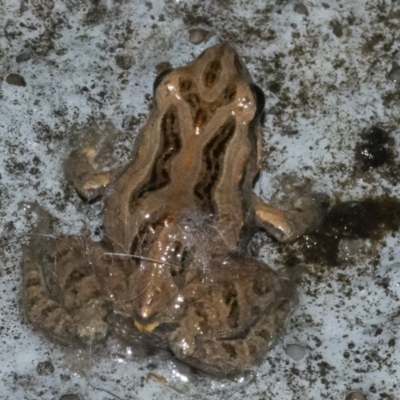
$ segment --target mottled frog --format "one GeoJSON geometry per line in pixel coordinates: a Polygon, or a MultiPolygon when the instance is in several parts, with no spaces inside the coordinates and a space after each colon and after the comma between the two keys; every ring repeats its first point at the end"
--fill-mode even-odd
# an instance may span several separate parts
{"type": "MultiPolygon", "coordinates": [[[[154,82],[154,107],[137,139],[131,163],[116,172],[102,170],[96,163],[102,143],[86,142],[71,154],[65,164],[67,176],[82,197],[91,200],[103,195],[104,205],[104,240],[95,243],[85,236],[46,237],[35,234],[23,253],[23,302],[28,319],[35,328],[54,340],[65,344],[96,345],[113,336],[130,345],[141,343],[169,350],[176,358],[199,369],[215,375],[235,374],[261,361],[274,340],[295,296],[295,284],[275,272],[265,264],[243,254],[251,233],[257,226],[282,241],[292,240],[315,226],[319,218],[318,206],[311,197],[299,197],[290,211],[278,210],[266,204],[254,194],[252,188],[260,170],[261,150],[261,122],[264,106],[264,94],[254,83],[241,59],[229,44],[220,44],[206,50],[187,66],[165,71],[154,82]]],[[[48,231],[50,217],[43,214],[36,233],[48,231]]]]}

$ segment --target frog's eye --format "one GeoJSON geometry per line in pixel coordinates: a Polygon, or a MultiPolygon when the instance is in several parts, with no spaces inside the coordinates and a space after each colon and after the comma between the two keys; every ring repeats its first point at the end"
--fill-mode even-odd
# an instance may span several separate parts
{"type": "Polygon", "coordinates": [[[263,113],[265,105],[265,97],[264,93],[260,87],[254,84],[251,84],[250,87],[252,91],[256,102],[257,112],[257,116],[259,116],[263,113]]]}
{"type": "Polygon", "coordinates": [[[171,68],[167,68],[158,74],[154,81],[153,86],[153,93],[154,95],[157,88],[165,76],[169,74],[173,69],[171,68]]]}

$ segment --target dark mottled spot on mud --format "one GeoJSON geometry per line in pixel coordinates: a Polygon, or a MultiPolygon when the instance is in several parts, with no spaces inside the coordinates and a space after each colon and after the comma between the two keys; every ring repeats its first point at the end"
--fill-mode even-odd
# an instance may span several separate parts
{"type": "Polygon", "coordinates": [[[36,373],[37,371],[38,375],[45,376],[50,375],[54,372],[54,368],[53,364],[49,361],[42,361],[44,362],[39,362],[36,368],[36,373]]]}
{"type": "Polygon", "coordinates": [[[300,3],[298,3],[294,5],[294,11],[299,14],[301,14],[305,16],[309,16],[309,13],[307,8],[304,4],[300,3]]]}
{"type": "Polygon", "coordinates": [[[278,82],[275,81],[268,84],[268,88],[272,93],[276,94],[280,92],[281,88],[281,84],[278,82]]]}
{"type": "Polygon", "coordinates": [[[101,23],[107,14],[107,10],[106,6],[99,1],[97,0],[96,0],[92,2],[92,6],[91,7],[86,14],[85,21],[86,24],[91,25],[96,25],[101,23]]]}
{"type": "Polygon", "coordinates": [[[340,265],[339,252],[339,244],[342,239],[367,239],[378,241],[382,239],[387,232],[391,232],[398,231],[400,226],[400,200],[392,198],[381,198],[369,199],[358,202],[346,202],[340,203],[332,207],[319,227],[315,232],[304,236],[299,239],[295,250],[292,249],[285,254],[285,265],[290,266],[297,264],[301,261],[308,263],[316,263],[321,265],[336,266],[340,265]]]}
{"type": "Polygon", "coordinates": [[[21,54],[17,55],[16,60],[17,63],[20,63],[28,61],[32,57],[31,53],[27,52],[23,52],[25,53],[19,53],[21,54]]]}
{"type": "Polygon", "coordinates": [[[390,71],[388,72],[387,77],[389,80],[397,84],[400,83],[400,67],[396,62],[392,62],[392,67],[390,71]]]}
{"type": "Polygon", "coordinates": [[[114,56],[115,60],[115,61],[118,66],[119,67],[124,70],[128,70],[129,69],[135,64],[135,60],[133,56],[129,54],[119,54],[114,56]]]}
{"type": "Polygon", "coordinates": [[[385,36],[381,33],[375,33],[370,37],[366,38],[364,43],[362,47],[362,52],[365,54],[369,54],[376,51],[375,47],[379,44],[385,41],[385,36]]]}
{"type": "Polygon", "coordinates": [[[330,22],[330,26],[335,36],[339,38],[342,37],[343,33],[343,28],[342,24],[338,21],[336,20],[334,20],[330,22]]]}
{"type": "Polygon", "coordinates": [[[60,397],[60,400],[81,400],[81,397],[76,394],[65,394],[60,397]]]}
{"type": "Polygon", "coordinates": [[[392,154],[390,150],[387,146],[389,139],[389,134],[379,127],[372,127],[369,131],[362,136],[363,142],[357,144],[356,149],[356,159],[361,163],[363,172],[372,168],[376,168],[390,161],[392,157],[392,154]]]}

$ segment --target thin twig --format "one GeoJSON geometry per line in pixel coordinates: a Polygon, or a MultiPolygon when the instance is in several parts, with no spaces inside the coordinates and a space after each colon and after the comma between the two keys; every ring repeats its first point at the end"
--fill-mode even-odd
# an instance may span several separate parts
{"type": "Polygon", "coordinates": [[[170,263],[154,259],[147,257],[137,255],[133,255],[121,253],[111,253],[107,252],[103,254],[105,255],[116,256],[120,257],[135,258],[146,261],[155,262],[153,263],[163,264],[167,266],[178,268],[180,268],[178,266],[170,263]]]}

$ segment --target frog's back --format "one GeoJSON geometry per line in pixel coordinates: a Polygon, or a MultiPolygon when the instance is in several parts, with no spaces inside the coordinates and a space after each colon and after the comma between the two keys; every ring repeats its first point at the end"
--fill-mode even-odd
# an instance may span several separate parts
{"type": "Polygon", "coordinates": [[[252,82],[250,75],[237,54],[229,45],[221,44],[208,49],[187,66],[168,71],[155,80],[155,106],[138,139],[135,158],[118,179],[106,200],[106,232],[122,244],[126,251],[145,222],[193,211],[202,212],[214,219],[227,243],[233,247],[237,244],[247,211],[251,187],[259,168],[259,112],[263,105],[262,95],[252,82]],[[116,229],[116,220],[120,223],[116,229]],[[127,228],[122,232],[121,226],[127,228]]]}

